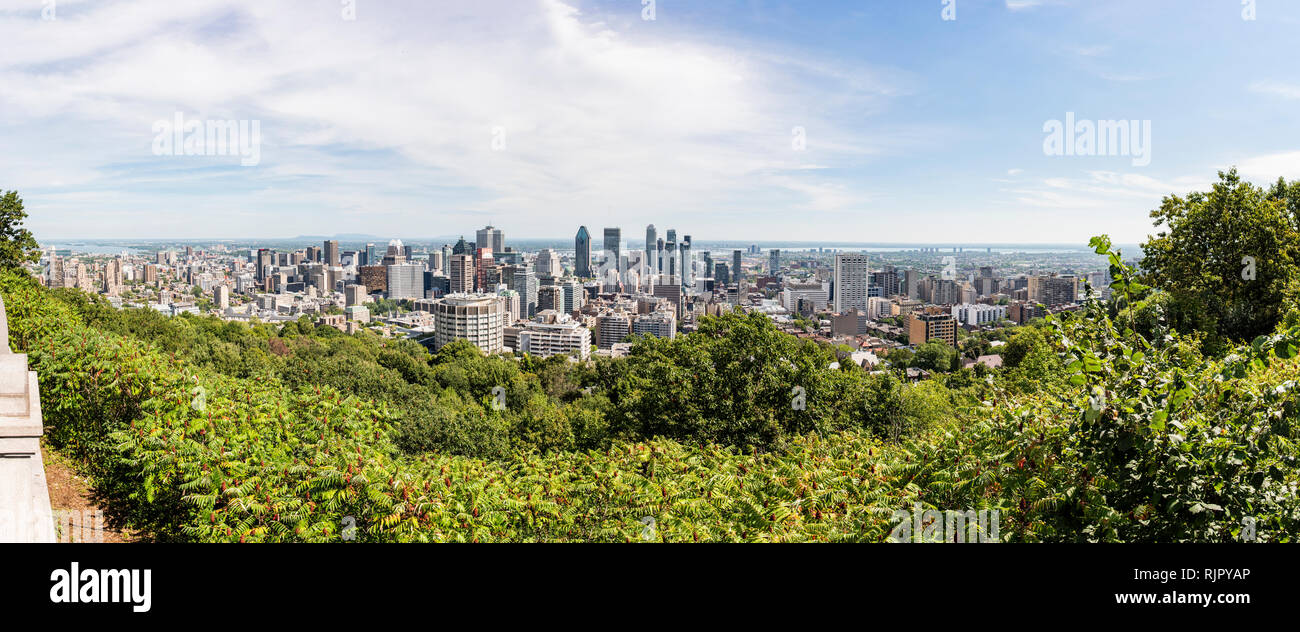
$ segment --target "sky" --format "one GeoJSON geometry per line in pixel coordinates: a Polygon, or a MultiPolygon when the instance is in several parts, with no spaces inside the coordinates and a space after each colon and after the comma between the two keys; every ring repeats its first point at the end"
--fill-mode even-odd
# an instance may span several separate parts
{"type": "Polygon", "coordinates": [[[1257,185],[1300,176],[1300,3],[1293,0],[569,0],[0,0],[0,190],[19,190],[37,240],[278,238],[355,233],[404,238],[466,234],[491,222],[512,237],[556,238],[617,225],[631,242],[651,223],[705,240],[909,243],[1081,243],[1102,232],[1123,243],[1139,243],[1152,229],[1148,214],[1164,196],[1205,189],[1233,165],[1257,185]],[[225,120],[243,123],[245,146],[214,148],[219,155],[187,155],[171,127],[178,116],[185,130],[220,133],[225,120]],[[1120,120],[1130,132],[1127,145],[1092,131],[1120,120]]]}

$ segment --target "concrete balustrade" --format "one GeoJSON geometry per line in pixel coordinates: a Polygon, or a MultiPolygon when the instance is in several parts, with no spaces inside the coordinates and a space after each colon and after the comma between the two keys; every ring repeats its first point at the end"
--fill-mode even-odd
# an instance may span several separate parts
{"type": "Polygon", "coordinates": [[[11,353],[8,342],[8,330],[3,301],[0,297],[0,542],[55,542],[55,531],[40,444],[43,428],[37,373],[28,370],[27,355],[11,353]]]}

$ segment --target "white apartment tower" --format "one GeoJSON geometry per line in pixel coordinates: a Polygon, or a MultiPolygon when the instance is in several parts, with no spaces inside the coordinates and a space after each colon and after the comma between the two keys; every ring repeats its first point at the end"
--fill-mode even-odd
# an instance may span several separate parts
{"type": "Polygon", "coordinates": [[[836,254],[834,264],[833,311],[841,314],[856,309],[866,314],[868,305],[869,265],[869,257],[864,254],[836,254]]]}

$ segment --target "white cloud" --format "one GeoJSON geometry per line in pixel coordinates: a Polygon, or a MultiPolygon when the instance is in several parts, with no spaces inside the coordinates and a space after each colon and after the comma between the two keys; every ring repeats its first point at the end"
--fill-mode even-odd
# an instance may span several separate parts
{"type": "Polygon", "coordinates": [[[1249,89],[1254,92],[1276,96],[1292,100],[1300,99],[1300,85],[1296,84],[1276,81],[1258,81],[1250,84],[1249,89]]]}
{"type": "MultiPolygon", "coordinates": [[[[121,0],[66,8],[52,24],[39,21],[39,12],[0,13],[0,41],[7,42],[1,69],[0,134],[11,121],[15,129],[63,129],[80,144],[28,132],[11,137],[22,157],[40,156],[39,169],[26,159],[0,158],[0,170],[17,176],[7,187],[32,188],[27,206],[50,212],[33,214],[32,227],[61,235],[75,225],[83,236],[139,233],[73,204],[77,190],[117,191],[118,204],[183,213],[184,235],[298,234],[304,221],[334,221],[330,213],[375,214],[377,229],[427,235],[466,230],[473,224],[437,225],[446,220],[486,213],[520,233],[560,235],[608,216],[612,208],[629,217],[708,218],[699,213],[750,210],[764,197],[786,199],[797,209],[847,209],[870,196],[857,182],[831,180],[822,166],[880,153],[890,140],[837,126],[836,112],[867,112],[900,93],[900,87],[862,69],[842,67],[812,58],[664,37],[649,29],[618,31],[558,0],[454,0],[398,6],[359,2],[356,22],[341,20],[337,3],[194,0],[121,0]],[[178,110],[190,117],[262,120],[262,166],[230,172],[235,159],[183,157],[158,159],[149,153],[152,121],[169,118],[178,110]],[[820,95],[836,95],[828,109],[811,114],[804,103],[820,95]],[[792,150],[790,129],[807,129],[807,151],[792,150]],[[220,214],[231,208],[266,212],[245,220],[220,214]],[[493,151],[493,129],[505,128],[506,149],[493,151]]],[[[368,227],[338,225],[340,233],[368,227]]]]}

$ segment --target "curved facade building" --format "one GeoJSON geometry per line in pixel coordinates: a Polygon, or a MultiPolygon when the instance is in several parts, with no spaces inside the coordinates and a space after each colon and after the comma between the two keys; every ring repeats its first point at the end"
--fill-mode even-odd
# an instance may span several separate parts
{"type": "Polygon", "coordinates": [[[435,322],[435,350],[455,340],[467,340],[488,354],[501,352],[503,348],[503,331],[507,317],[503,299],[494,295],[470,294],[451,294],[433,303],[433,311],[435,322]]]}

